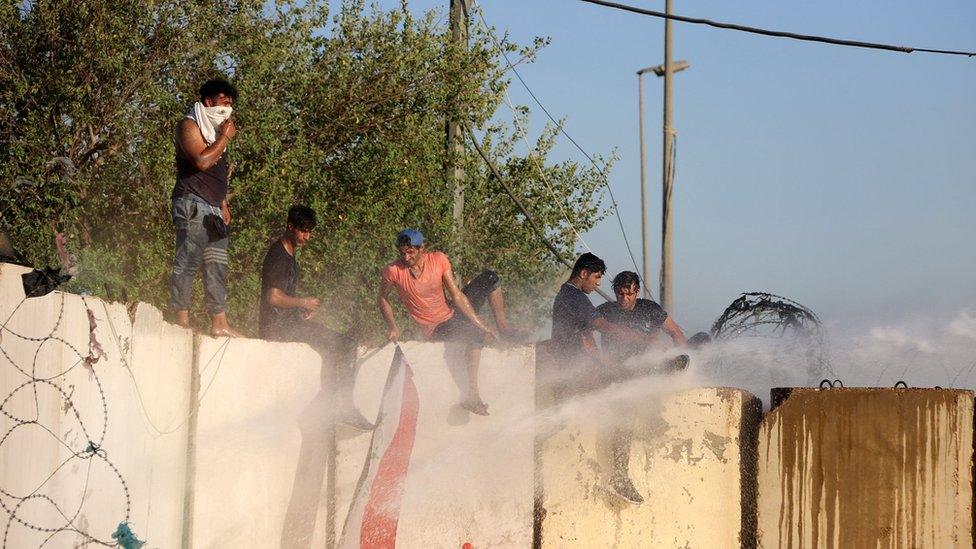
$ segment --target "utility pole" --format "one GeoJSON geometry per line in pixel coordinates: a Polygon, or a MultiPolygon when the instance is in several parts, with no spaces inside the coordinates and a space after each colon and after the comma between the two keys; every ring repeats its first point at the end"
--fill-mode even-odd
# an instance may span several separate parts
{"type": "MultiPolygon", "coordinates": [[[[671,79],[673,68],[671,58],[671,19],[665,19],[664,72],[663,142],[662,185],[662,251],[660,278],[660,299],[662,308],[669,313],[673,312],[672,289],[672,218],[671,213],[672,181],[671,176],[673,172],[672,163],[672,158],[674,131],[671,125],[672,104],[671,99],[672,84],[671,79]]],[[[672,0],[665,0],[665,14],[671,16],[672,0]]]]}
{"type": "MultiPolygon", "coordinates": [[[[649,245],[647,183],[644,111],[643,75],[648,72],[654,72],[659,78],[665,75],[665,64],[651,67],[647,67],[637,70],[639,103],[640,165],[641,213],[641,223],[643,251],[643,267],[641,276],[644,281],[644,289],[646,296],[650,297],[649,279],[650,281],[649,252],[649,245]]],[[[677,73],[690,67],[690,62],[682,60],[671,64],[670,74],[677,73]]]]}
{"type": "MultiPolygon", "coordinates": [[[[453,161],[446,168],[447,181],[453,184],[454,201],[453,208],[453,252],[452,257],[455,267],[459,267],[461,257],[460,250],[463,232],[464,186],[465,172],[462,163],[463,148],[461,122],[455,118],[446,122],[446,147],[447,157],[453,161]]],[[[450,27],[452,39],[454,43],[466,49],[468,45],[468,10],[471,0],[450,0],[450,27]]]]}
{"type": "Polygon", "coordinates": [[[639,107],[639,136],[640,158],[640,176],[641,210],[642,256],[642,277],[645,297],[650,297],[649,282],[649,250],[647,200],[646,158],[645,141],[644,114],[643,70],[637,71],[638,83],[639,107]]]}

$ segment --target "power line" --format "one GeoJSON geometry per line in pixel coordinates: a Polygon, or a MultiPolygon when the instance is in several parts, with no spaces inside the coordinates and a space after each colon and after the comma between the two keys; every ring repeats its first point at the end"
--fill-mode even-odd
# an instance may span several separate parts
{"type": "Polygon", "coordinates": [[[580,146],[578,142],[564,129],[564,125],[555,119],[530,88],[508,57],[501,45],[495,37],[484,18],[483,9],[480,4],[476,4],[476,11],[487,33],[494,43],[511,70],[535,102],[555,126],[560,133],[564,136],[583,154],[600,174],[608,191],[616,218],[629,256],[636,271],[640,271],[630,245],[622,220],[617,202],[606,173],[606,166],[600,166],[590,154],[580,146]]]}
{"type": "Polygon", "coordinates": [[[771,30],[729,23],[719,22],[706,19],[669,14],[604,0],[579,0],[584,2],[643,15],[689,23],[768,36],[854,47],[909,53],[917,52],[971,57],[976,56],[976,52],[910,47],[818,36],[771,30]]]}
{"type": "Polygon", "coordinates": [[[592,250],[584,239],[582,235],[573,222],[569,213],[555,192],[553,187],[548,180],[541,162],[536,156],[532,154],[533,147],[530,146],[527,139],[527,130],[522,127],[518,121],[518,114],[506,90],[505,95],[505,101],[510,110],[512,111],[514,124],[521,135],[522,140],[528,151],[528,156],[534,160],[539,172],[541,178],[552,198],[556,203],[576,237],[586,250],[592,253],[592,250]]]}
{"type": "MultiPolygon", "coordinates": [[[[524,216],[529,224],[536,232],[546,246],[559,262],[571,269],[574,265],[564,257],[551,241],[547,237],[543,228],[536,222],[534,218],[508,184],[498,170],[494,163],[487,155],[479,143],[471,128],[466,128],[469,137],[474,147],[504,191],[511,199],[524,216]]],[[[600,288],[596,288],[596,292],[608,301],[612,301],[611,297],[600,288]]]]}

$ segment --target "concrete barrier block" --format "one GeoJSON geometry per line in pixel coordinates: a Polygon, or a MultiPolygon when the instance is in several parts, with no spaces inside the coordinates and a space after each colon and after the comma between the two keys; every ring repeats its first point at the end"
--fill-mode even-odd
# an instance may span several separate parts
{"type": "Polygon", "coordinates": [[[973,547],[973,392],[965,390],[861,388],[819,389],[796,388],[773,399],[781,403],[764,418],[759,432],[759,546],[766,548],[807,547],[917,547],[938,548],[973,547]]]}
{"type": "Polygon", "coordinates": [[[192,475],[192,524],[187,526],[193,549],[239,547],[325,547],[326,523],[319,518],[319,509],[325,493],[325,475],[329,457],[330,399],[326,397],[320,382],[321,358],[305,344],[268,342],[262,340],[198,337],[197,357],[199,401],[192,452],[195,465],[192,475]]]}
{"type": "Polygon", "coordinates": [[[751,449],[760,413],[760,401],[745,391],[726,388],[701,388],[665,395],[638,412],[631,447],[629,474],[645,503],[638,505],[627,503],[611,493],[608,482],[612,467],[607,424],[614,421],[604,414],[572,415],[539,436],[537,455],[539,482],[537,509],[537,547],[661,547],[730,548],[751,545],[755,511],[749,494],[754,493],[751,449]]]}
{"type": "MultiPolygon", "coordinates": [[[[158,311],[142,306],[142,319],[135,333],[126,306],[59,292],[24,300],[20,274],[29,270],[5,265],[0,268],[0,314],[7,322],[0,345],[9,356],[0,370],[3,396],[15,393],[4,405],[4,411],[23,419],[36,419],[38,423],[20,426],[0,449],[2,485],[21,497],[34,490],[47,497],[28,500],[17,513],[28,525],[14,520],[7,546],[37,546],[51,534],[48,544],[57,547],[92,542],[90,537],[112,544],[111,536],[120,522],[127,521],[141,539],[152,539],[155,546],[179,546],[181,528],[187,430],[183,428],[166,437],[149,426],[147,418],[155,416],[158,421],[186,416],[189,396],[190,344],[189,332],[167,330],[158,311]],[[166,349],[167,354],[141,352],[148,346],[166,349]],[[31,526],[64,531],[42,533],[31,526]],[[83,358],[90,356],[97,359],[89,365],[83,358]],[[35,378],[33,385],[21,385],[35,378]]],[[[17,423],[8,416],[2,416],[4,433],[17,423]]]]}
{"type": "MultiPolygon", "coordinates": [[[[507,350],[487,348],[483,352],[479,377],[482,395],[491,413],[486,417],[471,414],[458,406],[467,381],[461,349],[450,344],[407,341],[400,344],[413,371],[420,402],[415,441],[404,488],[396,537],[398,547],[459,547],[468,541],[478,548],[532,546],[534,370],[534,347],[521,347],[507,350]]],[[[367,457],[371,438],[370,433],[355,433],[339,425],[337,446],[336,531],[341,532],[353,493],[367,457]]],[[[355,389],[354,399],[367,418],[375,419],[395,349],[389,344],[360,362],[355,389]]]]}
{"type": "MultiPolygon", "coordinates": [[[[184,520],[187,477],[187,457],[193,409],[192,381],[193,373],[193,335],[191,331],[163,321],[162,312],[146,303],[139,303],[135,310],[130,346],[131,382],[125,394],[128,398],[126,421],[133,451],[147,457],[145,461],[133,465],[133,471],[139,472],[145,480],[145,487],[134,491],[133,503],[134,529],[140,524],[146,525],[144,530],[136,530],[154,547],[180,547],[184,520]]],[[[122,340],[123,349],[127,341],[122,340]]]]}

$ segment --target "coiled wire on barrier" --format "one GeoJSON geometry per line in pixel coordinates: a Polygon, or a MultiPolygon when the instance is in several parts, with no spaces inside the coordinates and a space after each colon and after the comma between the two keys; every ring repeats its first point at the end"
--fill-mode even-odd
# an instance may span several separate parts
{"type": "Polygon", "coordinates": [[[69,455],[41,482],[25,494],[16,494],[6,486],[0,485],[0,505],[9,517],[3,530],[2,547],[8,548],[12,527],[22,527],[45,535],[41,546],[46,546],[57,534],[72,533],[84,538],[76,547],[94,544],[110,547],[138,548],[143,544],[129,529],[131,498],[129,488],[122,474],[110,458],[104,444],[108,428],[108,404],[99,374],[94,365],[106,356],[95,336],[95,317],[87,301],[81,297],[88,316],[89,346],[87,355],[57,334],[64,320],[65,296],[59,292],[60,301],[56,320],[45,336],[27,335],[12,331],[9,326],[11,320],[28,298],[23,298],[0,327],[0,353],[26,380],[8,393],[0,403],[0,413],[14,423],[0,438],[0,448],[11,440],[11,436],[20,429],[38,428],[44,431],[68,451],[69,455]],[[124,509],[119,526],[110,538],[100,537],[86,530],[81,517],[89,494],[93,465],[98,462],[104,463],[120,485],[124,509]],[[84,478],[81,500],[75,509],[65,509],[42,491],[57,474],[76,461],[84,462],[84,478]],[[84,421],[74,399],[74,386],[67,384],[66,376],[79,366],[84,367],[98,394],[102,416],[97,433],[84,421]],[[83,436],[80,443],[72,443],[59,435],[60,427],[46,425],[42,422],[39,389],[52,390],[61,398],[63,413],[71,412],[83,436]],[[76,358],[72,365],[59,373],[45,377],[39,375],[38,368],[43,348],[52,345],[60,345],[76,358]],[[31,365],[19,364],[3,344],[4,334],[34,345],[31,365]],[[24,506],[35,502],[41,502],[53,508],[61,518],[51,524],[39,524],[25,517],[24,506]],[[29,392],[33,395],[34,414],[22,415],[11,410],[15,397],[29,392]]]}

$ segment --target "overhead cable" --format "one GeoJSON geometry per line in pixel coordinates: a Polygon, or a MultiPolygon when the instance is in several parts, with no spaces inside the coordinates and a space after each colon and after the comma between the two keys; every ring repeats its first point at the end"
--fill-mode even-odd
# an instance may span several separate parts
{"type": "Polygon", "coordinates": [[[971,57],[976,56],[975,52],[900,46],[803,34],[771,30],[729,23],[719,22],[706,19],[676,15],[603,0],[579,0],[584,2],[643,15],[694,24],[706,25],[713,27],[768,36],[786,38],[797,40],[831,44],[835,45],[909,53],[914,52],[964,56],[971,57]]]}
{"type": "MultiPolygon", "coordinates": [[[[485,163],[494,177],[499,183],[504,191],[510,198],[526,219],[529,224],[535,231],[546,246],[558,261],[571,270],[573,267],[573,263],[566,259],[562,254],[549,239],[545,233],[544,229],[536,222],[534,218],[514,192],[497,168],[494,163],[487,155],[479,143],[471,128],[466,128],[468,136],[479,155],[485,163]]],[[[596,288],[596,292],[601,296],[608,301],[613,301],[609,295],[599,288],[596,288]]]]}
{"type": "Polygon", "coordinates": [[[590,154],[580,146],[578,142],[566,131],[563,124],[556,120],[531,89],[510,60],[501,45],[495,37],[484,18],[481,6],[476,4],[476,11],[482,24],[508,65],[511,70],[535,102],[562,135],[568,139],[588,160],[600,174],[611,198],[611,202],[621,233],[624,243],[635,270],[640,271],[633,253],[619,210],[618,204],[608,179],[606,166],[600,166],[590,154]]]}

